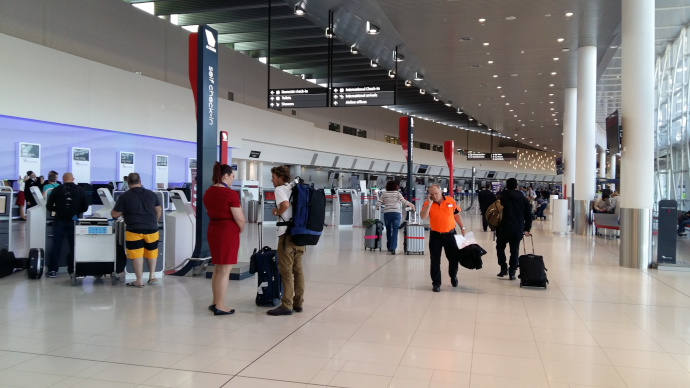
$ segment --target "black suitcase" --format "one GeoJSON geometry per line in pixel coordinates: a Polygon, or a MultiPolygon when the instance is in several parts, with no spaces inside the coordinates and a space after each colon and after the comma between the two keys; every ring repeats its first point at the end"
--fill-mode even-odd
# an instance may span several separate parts
{"type": "Polygon", "coordinates": [[[520,280],[520,287],[540,287],[547,288],[548,280],[546,273],[547,270],[544,263],[542,256],[534,254],[533,238],[531,238],[532,242],[533,254],[526,254],[526,244],[523,239],[525,255],[521,255],[518,259],[519,274],[518,277],[520,280]]]}
{"type": "MultiPolygon", "coordinates": [[[[281,277],[279,271],[277,257],[277,251],[265,245],[263,248],[255,249],[250,259],[250,274],[257,274],[257,280],[258,284],[255,302],[257,306],[276,306],[280,304],[283,290],[281,277]]],[[[262,244],[263,222],[258,222],[259,248],[262,244]]]]}
{"type": "Polygon", "coordinates": [[[29,259],[28,267],[27,271],[29,279],[40,279],[43,274],[45,257],[43,248],[31,248],[29,252],[29,259]]]}

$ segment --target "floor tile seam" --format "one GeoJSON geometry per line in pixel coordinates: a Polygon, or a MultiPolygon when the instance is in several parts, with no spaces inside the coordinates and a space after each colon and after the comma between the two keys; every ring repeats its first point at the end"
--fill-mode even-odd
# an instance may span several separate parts
{"type": "MultiPolygon", "coordinates": [[[[297,384],[302,384],[306,386],[331,387],[340,387],[328,384],[307,383],[295,381],[288,380],[272,379],[259,377],[247,376],[240,376],[239,374],[232,376],[232,378],[222,385],[221,388],[226,386],[231,381],[236,377],[241,377],[239,378],[258,380],[276,382],[283,382],[297,384]]],[[[347,388],[346,386],[341,388],[347,388]]]]}
{"type": "Polygon", "coordinates": [[[354,285],[342,295],[328,305],[324,307],[316,314],[308,320],[294,330],[277,343],[264,352],[258,357],[253,361],[239,371],[235,374],[238,375],[255,363],[262,357],[268,353],[282,343],[288,338],[292,336],[292,335],[314,319],[315,318],[350,292],[365,281],[374,274],[397,257],[398,255],[397,253],[380,266],[374,271],[358,283],[354,285]]]}
{"type": "MultiPolygon", "coordinates": [[[[74,357],[62,356],[58,356],[43,354],[22,352],[20,351],[8,351],[14,353],[28,354],[32,355],[53,357],[72,360],[93,362],[98,363],[103,363],[112,365],[133,366],[148,368],[152,368],[161,369],[161,372],[167,369],[178,371],[211,374],[225,376],[230,376],[229,374],[194,370],[185,369],[169,367],[162,367],[143,365],[126,363],[124,362],[117,362],[105,360],[103,361],[74,357]]],[[[5,369],[8,370],[13,370],[14,367],[21,364],[33,360],[31,359],[25,361],[5,369]]],[[[75,377],[74,375],[66,377],[75,377]]],[[[244,361],[242,360],[234,360],[237,361],[244,361]]],[[[92,379],[90,376],[88,379],[92,379]]],[[[77,373],[84,372],[81,371],[77,373]]]]}

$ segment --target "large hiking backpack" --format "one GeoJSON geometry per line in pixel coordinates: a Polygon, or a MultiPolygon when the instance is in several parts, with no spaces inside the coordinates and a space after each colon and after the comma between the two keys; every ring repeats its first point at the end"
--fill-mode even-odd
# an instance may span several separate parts
{"type": "Polygon", "coordinates": [[[324,191],[315,189],[309,185],[305,184],[298,176],[295,181],[290,199],[290,202],[293,209],[293,216],[291,220],[277,223],[278,226],[287,226],[290,237],[293,243],[299,246],[316,245],[318,242],[323,230],[325,218],[325,207],[326,203],[324,191]]]}
{"type": "MultiPolygon", "coordinates": [[[[55,208],[56,216],[62,218],[69,218],[82,212],[80,209],[81,200],[78,194],[79,186],[74,184],[70,185],[61,185],[61,196],[57,197],[55,203],[55,208]]],[[[56,187],[53,191],[58,189],[56,187]]]]}
{"type": "Polygon", "coordinates": [[[485,214],[489,226],[492,231],[496,231],[501,224],[502,220],[502,215],[503,207],[500,201],[501,200],[497,200],[489,206],[485,214]]]}

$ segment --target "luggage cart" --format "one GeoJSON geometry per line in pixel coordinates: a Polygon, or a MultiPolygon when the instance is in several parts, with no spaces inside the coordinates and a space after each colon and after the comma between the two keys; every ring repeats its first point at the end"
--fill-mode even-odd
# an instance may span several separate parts
{"type": "Polygon", "coordinates": [[[116,285],[119,280],[116,270],[116,236],[112,221],[104,218],[87,218],[75,220],[74,251],[74,269],[71,275],[71,284],[76,287],[78,277],[93,276],[98,279],[106,275],[110,274],[112,285],[116,285]]]}

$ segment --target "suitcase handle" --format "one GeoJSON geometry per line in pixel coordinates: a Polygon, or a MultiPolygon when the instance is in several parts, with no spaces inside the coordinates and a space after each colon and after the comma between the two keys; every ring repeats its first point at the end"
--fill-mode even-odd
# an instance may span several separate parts
{"type": "MultiPolygon", "coordinates": [[[[535,253],[533,239],[533,237],[530,233],[531,245],[532,243],[533,256],[535,253]]],[[[526,255],[526,243],[523,235],[522,241],[523,243],[523,250],[526,255]]]]}

